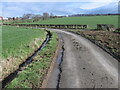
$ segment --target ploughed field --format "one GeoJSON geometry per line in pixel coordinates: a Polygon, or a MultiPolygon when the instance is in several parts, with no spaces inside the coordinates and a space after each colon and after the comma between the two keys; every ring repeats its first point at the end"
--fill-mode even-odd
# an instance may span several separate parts
{"type": "MultiPolygon", "coordinates": [[[[113,16],[114,15],[112,15],[110,16],[86,16],[74,17],[70,17],[58,18],[43,20],[41,20],[37,22],[33,22],[31,21],[30,23],[26,22],[28,23],[22,23],[24,24],[77,24],[81,25],[85,24],[89,26],[88,28],[92,29],[96,28],[97,24],[113,24],[117,29],[118,25],[118,17],[120,16],[116,15],[113,16]]],[[[17,21],[14,23],[18,22],[20,21],[17,21]]]]}
{"type": "Polygon", "coordinates": [[[77,34],[83,35],[94,42],[100,45],[108,50],[115,55],[117,55],[120,59],[120,40],[119,42],[120,38],[120,34],[115,32],[105,31],[101,30],[97,31],[93,30],[95,31],[91,30],[86,30],[88,31],[82,30],[70,30],[74,33],[78,33],[77,34]]]}

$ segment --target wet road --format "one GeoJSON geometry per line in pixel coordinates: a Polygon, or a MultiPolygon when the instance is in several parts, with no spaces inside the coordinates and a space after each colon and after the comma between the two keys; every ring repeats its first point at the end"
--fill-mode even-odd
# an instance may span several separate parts
{"type": "Polygon", "coordinates": [[[103,50],[88,40],[80,36],[67,32],[59,30],[53,30],[55,31],[61,35],[63,39],[64,43],[64,51],[63,60],[61,66],[61,70],[62,70],[59,84],[59,88],[118,88],[118,61],[111,56],[103,50]]]}

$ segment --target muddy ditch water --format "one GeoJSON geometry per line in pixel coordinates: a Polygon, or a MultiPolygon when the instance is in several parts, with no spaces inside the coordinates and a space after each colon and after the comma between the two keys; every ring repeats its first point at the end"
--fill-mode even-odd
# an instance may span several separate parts
{"type": "Polygon", "coordinates": [[[63,60],[64,50],[65,50],[64,47],[64,42],[62,37],[60,33],[59,36],[60,40],[61,38],[62,44],[61,51],[57,60],[58,68],[59,71],[58,76],[57,84],[56,89],[59,90],[59,88],[61,77],[62,70],[61,65],[63,60]]]}
{"type": "Polygon", "coordinates": [[[48,79],[47,83],[45,88],[51,88],[55,90],[59,90],[59,86],[61,78],[62,68],[61,70],[61,65],[63,60],[64,48],[64,42],[62,38],[61,34],[58,34],[59,38],[59,47],[57,48],[59,48],[57,53],[57,57],[56,57],[54,65],[51,73],[49,78],[48,79]]]}
{"type": "Polygon", "coordinates": [[[21,64],[20,64],[18,69],[12,73],[1,82],[2,84],[2,88],[3,90],[6,86],[7,85],[14,79],[18,76],[19,72],[23,71],[25,67],[31,63],[32,63],[33,59],[33,57],[35,57],[37,54],[38,53],[44,48],[49,41],[52,36],[53,35],[49,32],[51,31],[47,31],[47,34],[46,39],[42,44],[39,49],[35,51],[32,55],[32,56],[28,57],[25,62],[24,62],[21,64]]]}

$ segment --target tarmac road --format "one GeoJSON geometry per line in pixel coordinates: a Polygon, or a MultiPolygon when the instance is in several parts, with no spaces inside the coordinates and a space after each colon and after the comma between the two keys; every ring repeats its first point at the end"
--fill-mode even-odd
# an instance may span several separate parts
{"type": "Polygon", "coordinates": [[[60,79],[59,88],[118,88],[118,66],[119,62],[103,50],[99,47],[94,44],[88,40],[80,36],[73,34],[72,33],[59,30],[52,30],[55,31],[61,35],[63,39],[64,43],[64,51],[63,60],[61,66],[61,70],[62,70],[60,79]]]}

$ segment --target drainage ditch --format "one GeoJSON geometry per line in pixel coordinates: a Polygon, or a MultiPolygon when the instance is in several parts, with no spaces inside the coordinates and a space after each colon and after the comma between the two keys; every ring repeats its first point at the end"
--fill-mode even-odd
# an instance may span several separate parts
{"type": "Polygon", "coordinates": [[[32,63],[33,59],[33,56],[34,58],[37,54],[39,52],[44,48],[49,41],[52,36],[53,35],[49,32],[51,31],[47,31],[47,34],[46,39],[42,44],[39,49],[36,50],[31,56],[26,59],[26,61],[21,64],[20,64],[18,69],[12,73],[2,81],[2,89],[3,89],[14,79],[18,76],[19,72],[23,71],[25,67],[31,63],[32,63]]]}
{"type": "Polygon", "coordinates": [[[64,42],[62,37],[60,33],[59,36],[59,37],[62,41],[62,45],[60,54],[57,60],[58,67],[58,71],[59,70],[57,83],[56,90],[59,90],[61,77],[62,70],[61,65],[63,61],[64,49],[64,42]]]}

